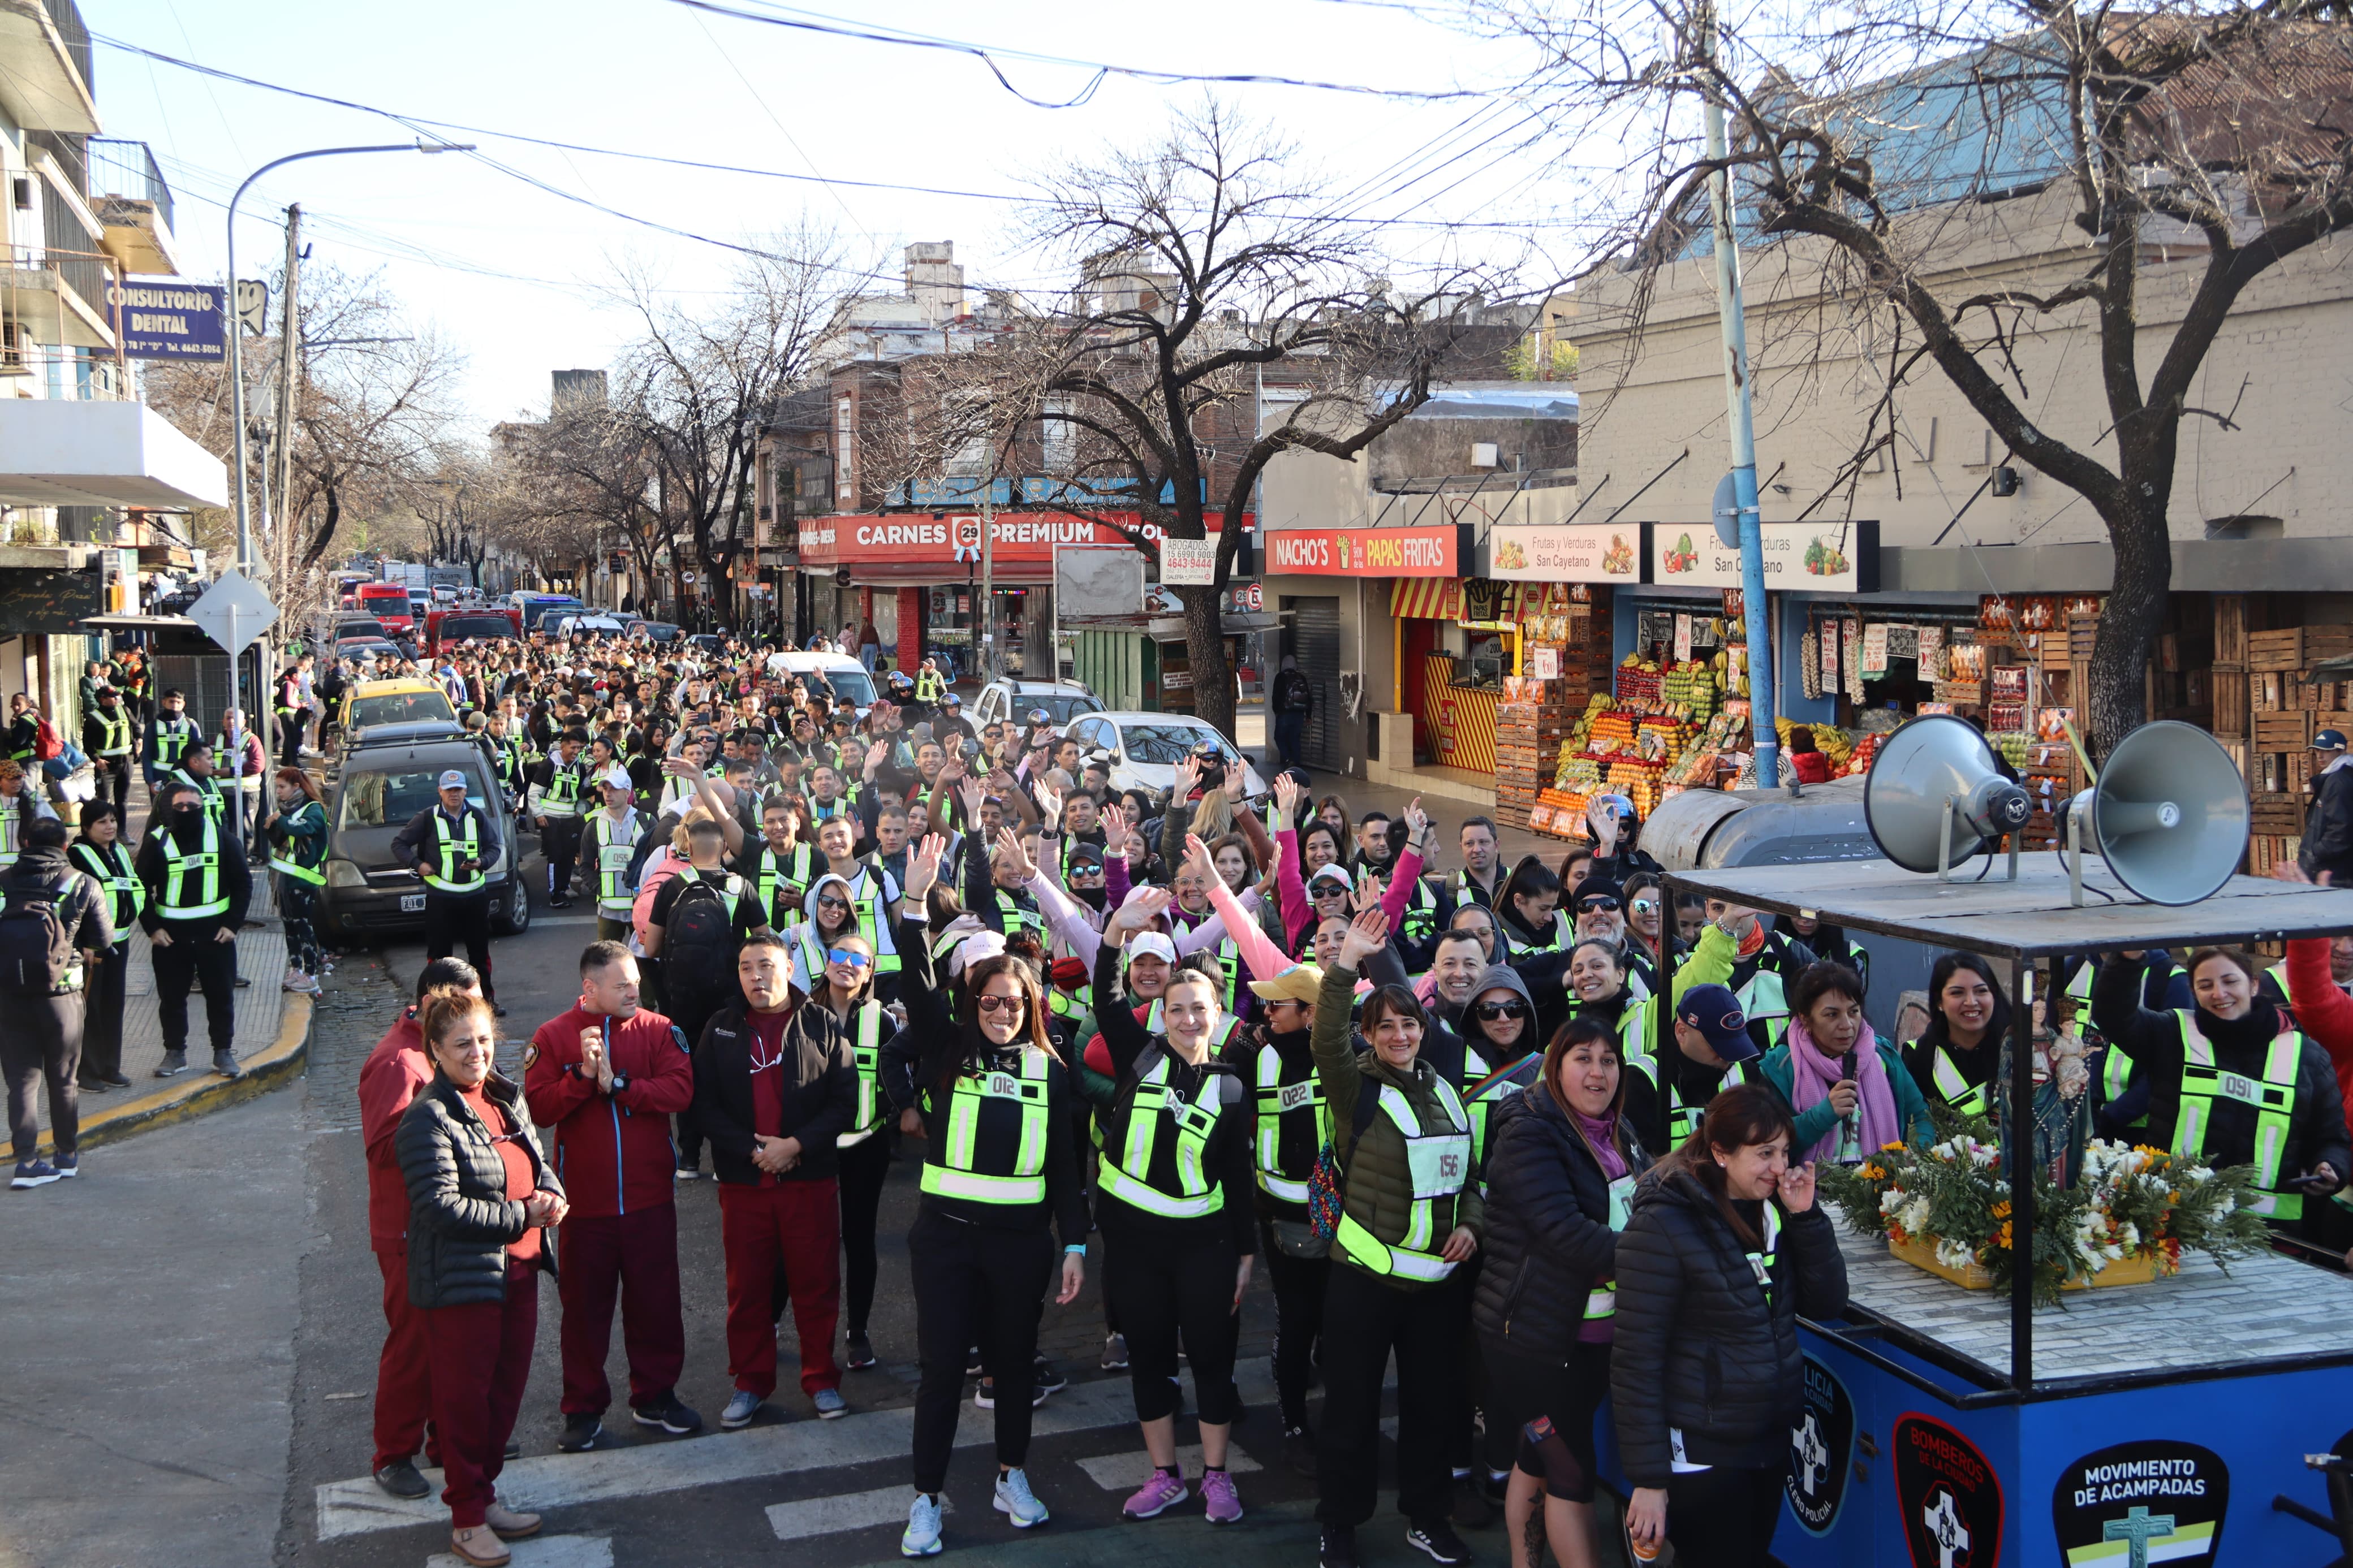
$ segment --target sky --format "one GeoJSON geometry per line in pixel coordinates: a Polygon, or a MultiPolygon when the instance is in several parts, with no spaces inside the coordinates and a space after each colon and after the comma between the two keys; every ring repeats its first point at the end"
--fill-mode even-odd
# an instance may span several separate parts
{"type": "Polygon", "coordinates": [[[275,85],[478,131],[446,131],[480,155],[375,154],[301,162],[260,180],[239,205],[238,271],[263,276],[282,248],[282,208],[299,201],[313,259],[382,277],[414,319],[432,323],[465,354],[464,405],[481,424],[544,413],[552,369],[608,366],[630,324],[598,296],[619,266],[644,268],[681,304],[700,309],[723,298],[735,243],[810,220],[836,228],[868,291],[894,291],[905,243],[953,239],[971,288],[1050,289],[1068,280],[1059,267],[1013,243],[1011,203],[1025,175],[1149,142],[1212,89],[1112,76],[1023,54],[1192,73],[1262,73],[1458,98],[1418,100],[1267,84],[1216,88],[1225,101],[1291,139],[1348,216],[1377,218],[1398,277],[1468,248],[1541,273],[1563,262],[1550,217],[1563,201],[1559,149],[1534,142],[1535,108],[1512,92],[1533,61],[1524,44],[1472,37],[1390,0],[1199,0],[1179,8],[838,0],[828,14],[765,0],[712,0],[733,10],[985,44],[1017,95],[978,58],[745,20],[669,0],[415,0],[393,9],[328,0],[79,0],[97,45],[94,76],[105,135],[149,142],[174,191],[184,276],[223,276],[226,200],[247,172],[310,147],[412,141],[412,131],[382,116],[207,77],[109,45],[111,39],[275,85]],[[769,173],[726,174],[523,143],[515,135],[769,173]],[[853,187],[848,180],[957,194],[853,187]]]}

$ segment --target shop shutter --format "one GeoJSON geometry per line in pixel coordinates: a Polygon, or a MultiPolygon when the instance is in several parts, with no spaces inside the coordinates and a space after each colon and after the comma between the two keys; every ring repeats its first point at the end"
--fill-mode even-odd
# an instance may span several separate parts
{"type": "Polygon", "coordinates": [[[1300,669],[1314,689],[1314,706],[1305,731],[1304,748],[1310,765],[1328,772],[1337,768],[1341,731],[1339,678],[1340,674],[1341,639],[1339,603],[1337,596],[1285,596],[1282,606],[1293,614],[1294,651],[1300,669]]]}

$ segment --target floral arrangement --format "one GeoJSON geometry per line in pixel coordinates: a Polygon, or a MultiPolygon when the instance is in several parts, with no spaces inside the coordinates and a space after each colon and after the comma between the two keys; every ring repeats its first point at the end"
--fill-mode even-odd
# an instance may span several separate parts
{"type": "MultiPolygon", "coordinates": [[[[2201,1251],[2218,1262],[2263,1249],[2268,1227],[2251,1206],[2256,1200],[2252,1165],[2215,1170],[2150,1146],[2093,1141],[2087,1147],[2078,1184],[2063,1189],[2040,1168],[2033,1173],[2036,1227],[2029,1261],[2036,1300],[2056,1305],[2063,1289],[2126,1258],[2146,1259],[2162,1275],[2176,1271],[2184,1250],[2201,1251]]],[[[1996,1289],[2007,1288],[2020,1265],[2011,1222],[2011,1191],[1992,1124],[1982,1117],[1961,1118],[1940,1107],[1934,1109],[1941,1137],[1924,1151],[1893,1142],[1854,1168],[1825,1168],[1824,1191],[1855,1229],[1904,1246],[1925,1245],[1947,1269],[1983,1268],[1996,1289]]]]}

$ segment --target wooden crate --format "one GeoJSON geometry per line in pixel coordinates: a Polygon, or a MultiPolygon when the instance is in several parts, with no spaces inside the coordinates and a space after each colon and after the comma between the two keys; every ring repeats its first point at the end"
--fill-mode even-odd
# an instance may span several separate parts
{"type": "Polygon", "coordinates": [[[2286,706],[2285,698],[2294,679],[2294,671],[2258,670],[2250,673],[2247,678],[2250,710],[2256,714],[2281,711],[2286,706]]]}
{"type": "Polygon", "coordinates": [[[2224,666],[2242,667],[2247,659],[2246,633],[2247,626],[2245,597],[2239,595],[2216,595],[2212,599],[2214,659],[2218,669],[2224,666]]]}
{"type": "Polygon", "coordinates": [[[2244,781],[2252,778],[2249,742],[2243,738],[2221,736],[2218,731],[2218,742],[2231,757],[2244,781]]]}
{"type": "Polygon", "coordinates": [[[2268,876],[2276,863],[2295,861],[2300,847],[2300,837],[2257,833],[2250,837],[2249,870],[2252,875],[2268,876]]]}
{"type": "Polygon", "coordinates": [[[2212,731],[2219,739],[2242,739],[2249,733],[2249,678],[2240,668],[2217,665],[2212,671],[2210,692],[2212,710],[2212,731]]]}
{"type": "Polygon", "coordinates": [[[2307,805],[2306,798],[2300,794],[2251,795],[2253,831],[2257,834],[2295,837],[2302,835],[2307,805]]]}
{"type": "Polygon", "coordinates": [[[2296,671],[2327,659],[2353,654],[2353,626],[2313,626],[2248,633],[2247,667],[2253,671],[2296,671]]]}
{"type": "Polygon", "coordinates": [[[2258,711],[2252,717],[2253,749],[2259,752],[2282,752],[2303,750],[2309,745],[2312,733],[2311,713],[2304,710],[2258,711]]]}

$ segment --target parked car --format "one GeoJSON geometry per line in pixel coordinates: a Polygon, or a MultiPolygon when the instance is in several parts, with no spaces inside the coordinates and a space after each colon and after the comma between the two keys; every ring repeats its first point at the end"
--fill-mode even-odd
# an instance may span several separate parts
{"type": "Polygon", "coordinates": [[[522,851],[512,815],[501,807],[501,791],[483,751],[451,725],[419,725],[400,731],[381,731],[345,754],[329,802],[330,837],[320,902],[322,933],[338,940],[377,938],[417,930],[423,926],[427,893],[414,866],[392,858],[391,842],[416,815],[436,804],[438,775],[451,767],[467,773],[469,799],[486,812],[498,837],[486,860],[491,927],[496,935],[513,936],[527,931],[532,914],[527,887],[520,869],[522,851]]]}
{"type": "Polygon", "coordinates": [[[648,621],[640,623],[632,632],[633,636],[642,634],[643,639],[657,646],[668,646],[680,642],[685,634],[681,626],[673,623],[648,621]]]}
{"type": "Polygon", "coordinates": [[[363,662],[371,658],[385,667],[410,656],[406,649],[387,637],[379,635],[339,638],[335,644],[335,656],[338,659],[348,658],[363,662]]]}
{"type": "Polygon", "coordinates": [[[1006,677],[985,686],[972,707],[968,717],[976,726],[993,722],[1026,723],[1031,711],[1043,709],[1053,727],[1066,728],[1082,715],[1103,711],[1103,705],[1087,686],[1078,682],[1029,681],[1006,677]]]}
{"type": "Polygon", "coordinates": [[[861,719],[878,699],[872,678],[858,659],[839,653],[794,651],[781,655],[781,668],[786,675],[822,679],[839,700],[853,705],[861,719]]]}
{"type": "Polygon", "coordinates": [[[575,635],[619,636],[626,634],[627,624],[614,616],[595,612],[579,613],[575,612],[542,621],[542,627],[559,638],[575,635]]]}
{"type": "Polygon", "coordinates": [[[1113,789],[1145,788],[1165,795],[1176,784],[1177,765],[1200,744],[1212,744],[1229,771],[1240,767],[1246,798],[1262,796],[1268,787],[1233,742],[1205,721],[1188,715],[1133,711],[1099,711],[1084,714],[1065,727],[1063,734],[1080,743],[1082,754],[1102,752],[1111,758],[1110,784],[1113,789]]]}

